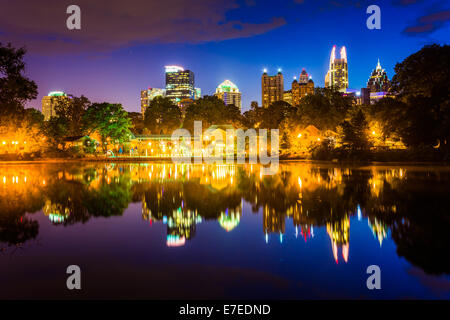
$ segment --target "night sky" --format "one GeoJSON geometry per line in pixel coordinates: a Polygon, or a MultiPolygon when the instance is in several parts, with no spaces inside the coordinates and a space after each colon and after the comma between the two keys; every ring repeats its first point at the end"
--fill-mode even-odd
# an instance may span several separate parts
{"type": "Polygon", "coordinates": [[[10,42],[15,46],[27,46],[26,74],[37,83],[39,91],[38,99],[27,105],[41,110],[41,98],[50,91],[61,90],[78,96],[83,94],[94,102],[121,102],[127,111],[140,111],[140,90],[149,87],[164,88],[164,65],[180,65],[195,72],[196,86],[202,88],[202,94],[213,94],[217,85],[226,79],[233,81],[242,93],[243,111],[248,110],[251,101],[256,100],[261,104],[260,78],[263,68],[267,68],[269,74],[275,74],[280,67],[285,77],[285,90],[290,89],[292,80],[304,67],[318,86],[323,86],[331,49],[334,44],[347,47],[350,88],[358,89],[364,87],[379,58],[391,79],[395,64],[428,43],[448,44],[450,39],[450,2],[438,0],[335,1],[299,0],[127,0],[69,0],[0,0],[0,42],[10,42]],[[74,3],[81,7],[81,30],[67,30],[66,25],[66,7],[74,3]],[[366,8],[373,3],[381,7],[381,30],[366,29],[366,8]]]}

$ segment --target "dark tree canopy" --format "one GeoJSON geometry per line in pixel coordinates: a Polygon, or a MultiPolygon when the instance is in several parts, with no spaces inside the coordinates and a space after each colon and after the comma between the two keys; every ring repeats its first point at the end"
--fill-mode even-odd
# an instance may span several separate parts
{"type": "Polygon", "coordinates": [[[131,121],[128,117],[128,113],[123,109],[121,104],[113,104],[104,102],[106,103],[93,103],[86,111],[83,117],[84,128],[88,134],[97,133],[100,137],[101,144],[104,151],[106,151],[106,142],[110,139],[114,141],[122,142],[128,140],[130,136],[131,121]]]}
{"type": "Polygon", "coordinates": [[[144,127],[148,130],[153,134],[170,134],[174,130],[180,127],[182,114],[180,108],[174,104],[169,98],[158,96],[153,99],[146,110],[144,118],[144,127]]]}
{"type": "Polygon", "coordinates": [[[23,58],[26,52],[24,48],[15,49],[10,44],[3,46],[0,42],[0,117],[4,116],[21,114],[23,112],[25,102],[36,98],[38,93],[37,86],[34,81],[32,81],[24,76],[25,65],[23,58]]]}
{"type": "Polygon", "coordinates": [[[215,96],[204,96],[204,97],[196,101],[187,108],[183,127],[193,131],[194,121],[202,121],[203,130],[212,125],[223,124],[230,124],[236,127],[240,127],[242,122],[239,108],[233,105],[226,105],[222,100],[215,96]]]}

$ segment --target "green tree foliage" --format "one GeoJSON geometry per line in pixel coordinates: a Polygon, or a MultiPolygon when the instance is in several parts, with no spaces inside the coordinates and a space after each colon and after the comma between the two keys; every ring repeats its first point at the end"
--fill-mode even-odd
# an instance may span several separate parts
{"type": "Polygon", "coordinates": [[[63,117],[52,117],[44,123],[44,131],[47,138],[48,145],[50,148],[57,149],[61,145],[62,145],[64,140],[69,134],[68,128],[69,126],[67,119],[63,117]]]}
{"type": "Polygon", "coordinates": [[[55,107],[56,116],[64,119],[64,121],[67,125],[67,134],[70,136],[79,136],[83,135],[83,125],[82,120],[85,112],[91,103],[85,96],[77,97],[69,94],[68,99],[59,99],[55,107]]]}
{"type": "Polygon", "coordinates": [[[128,112],[128,116],[131,120],[132,126],[131,130],[135,135],[138,134],[142,134],[145,128],[142,114],[138,112],[128,112]]]}
{"type": "Polygon", "coordinates": [[[320,130],[335,130],[338,125],[344,120],[348,110],[352,107],[352,99],[348,97],[343,97],[341,93],[327,88],[316,88],[314,93],[301,98],[298,110],[302,125],[305,127],[312,124],[320,130]]]}
{"type": "Polygon", "coordinates": [[[15,115],[23,112],[25,102],[37,98],[37,85],[23,75],[25,69],[25,65],[23,58],[26,52],[24,48],[15,49],[10,44],[3,46],[0,42],[0,119],[9,120],[4,116],[15,115]]]}
{"type": "Polygon", "coordinates": [[[260,123],[260,128],[271,129],[275,129],[279,128],[283,120],[295,117],[298,108],[292,106],[288,103],[283,101],[277,101],[272,103],[269,107],[263,110],[260,123]]]}
{"type": "Polygon", "coordinates": [[[240,127],[242,123],[242,119],[239,108],[233,105],[225,105],[223,101],[215,96],[205,96],[202,98],[197,100],[187,108],[185,118],[183,123],[183,127],[189,130],[193,130],[194,121],[202,121],[203,128],[207,128],[212,125],[223,124],[230,124],[236,127],[240,127]]]}
{"type": "Polygon", "coordinates": [[[113,104],[104,102],[106,103],[92,103],[86,111],[83,117],[84,128],[89,134],[96,133],[99,135],[103,151],[106,151],[108,139],[121,143],[129,139],[130,135],[131,121],[128,117],[128,113],[122,108],[121,104],[113,104]]]}
{"type": "Polygon", "coordinates": [[[404,143],[410,146],[429,145],[440,145],[441,150],[448,153],[450,149],[450,104],[449,100],[450,66],[450,46],[430,45],[411,55],[395,67],[395,75],[392,80],[393,87],[392,91],[397,94],[396,100],[382,100],[375,107],[375,113],[383,123],[386,130],[396,131],[401,137],[404,143]]]}
{"type": "Polygon", "coordinates": [[[345,149],[350,149],[354,151],[359,151],[368,150],[370,147],[368,136],[369,127],[364,114],[361,109],[357,109],[353,114],[350,121],[345,120],[341,125],[342,129],[342,133],[341,138],[342,144],[345,149]]]}
{"type": "Polygon", "coordinates": [[[180,127],[181,123],[181,119],[182,115],[179,107],[173,104],[173,102],[168,98],[160,96],[156,96],[150,103],[145,113],[144,120],[144,127],[148,130],[153,134],[169,134],[176,129],[180,127]]]}

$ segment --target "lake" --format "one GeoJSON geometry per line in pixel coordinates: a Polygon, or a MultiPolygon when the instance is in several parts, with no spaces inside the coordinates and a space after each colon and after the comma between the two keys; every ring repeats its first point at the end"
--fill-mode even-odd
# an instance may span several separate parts
{"type": "Polygon", "coordinates": [[[259,165],[184,165],[169,163],[69,163],[0,165],[0,298],[115,298],[176,299],[322,299],[345,298],[394,299],[407,298],[450,299],[450,168],[427,165],[418,166],[391,164],[355,166],[310,162],[282,162],[277,175],[263,176],[259,165]],[[68,290],[66,285],[68,265],[78,265],[81,269],[82,291],[68,290]],[[381,290],[369,290],[366,285],[369,265],[379,265],[381,273],[381,290]]]}

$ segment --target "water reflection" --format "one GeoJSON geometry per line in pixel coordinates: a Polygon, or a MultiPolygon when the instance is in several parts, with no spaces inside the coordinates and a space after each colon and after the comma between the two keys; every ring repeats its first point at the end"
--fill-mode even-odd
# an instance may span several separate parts
{"type": "Polygon", "coordinates": [[[262,233],[267,243],[275,238],[282,243],[286,230],[286,221],[291,220],[295,228],[295,237],[301,237],[306,242],[314,240],[314,228],[324,227],[329,237],[332,256],[336,263],[347,263],[350,258],[351,230],[350,219],[355,216],[358,220],[367,219],[368,230],[382,247],[383,240],[390,237],[395,241],[398,255],[403,257],[426,272],[434,274],[450,273],[450,264],[445,257],[450,245],[450,228],[448,195],[450,190],[450,173],[446,168],[416,167],[378,167],[342,168],[324,164],[295,163],[281,165],[278,175],[264,177],[258,165],[179,165],[167,163],[151,163],[147,164],[85,164],[0,166],[0,240],[2,247],[14,247],[35,239],[39,233],[39,224],[32,214],[42,211],[54,225],[62,227],[80,223],[87,223],[91,218],[121,216],[130,203],[142,203],[142,219],[151,224],[155,222],[164,223],[167,229],[166,245],[171,247],[184,245],[196,236],[198,223],[216,221],[227,233],[237,230],[242,219],[244,202],[249,203],[254,214],[262,216],[262,233]]]}

